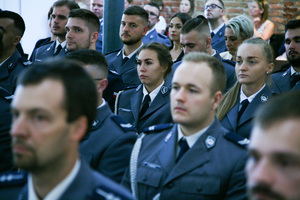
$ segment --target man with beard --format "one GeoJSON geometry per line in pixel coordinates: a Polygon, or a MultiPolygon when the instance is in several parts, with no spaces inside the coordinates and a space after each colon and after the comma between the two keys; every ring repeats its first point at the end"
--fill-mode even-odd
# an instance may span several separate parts
{"type": "MultiPolygon", "coordinates": [[[[11,129],[14,165],[18,168],[28,171],[28,180],[24,182],[27,183],[21,192],[18,199],[54,199],[58,200],[71,199],[110,199],[132,199],[130,193],[114,182],[93,170],[81,159],[78,149],[81,141],[93,123],[96,115],[97,99],[97,94],[94,81],[86,71],[79,64],[69,61],[53,61],[35,64],[20,77],[11,108],[13,117],[13,121],[11,129]]],[[[15,181],[21,176],[8,174],[0,176],[1,189],[5,186],[10,186],[14,188],[15,181]]],[[[0,190],[1,199],[12,199],[3,194],[8,193],[0,190]]]]}
{"type": "Polygon", "coordinates": [[[120,49],[107,54],[106,57],[108,64],[110,70],[121,76],[124,83],[125,87],[130,86],[135,86],[141,84],[137,73],[136,54],[137,50],[142,46],[142,39],[145,35],[148,29],[148,13],[142,8],[138,6],[132,6],[127,8],[124,12],[122,16],[119,35],[122,42],[124,46],[120,51],[120,49]]]}
{"type": "Polygon", "coordinates": [[[53,11],[51,15],[51,31],[53,35],[57,36],[56,40],[53,42],[49,44],[44,45],[38,48],[32,53],[31,60],[33,63],[36,62],[40,62],[50,57],[64,57],[67,51],[66,48],[66,32],[65,27],[67,23],[68,19],[67,16],[70,11],[74,9],[80,9],[79,5],[75,2],[70,0],[59,0],[54,3],[52,7],[53,7],[53,11]]]}
{"type": "Polygon", "coordinates": [[[66,36],[66,48],[68,52],[70,52],[81,49],[91,49],[96,50],[96,42],[98,38],[99,33],[100,25],[98,18],[93,12],[86,9],[74,9],[69,12],[68,17],[68,21],[65,28],[67,33],[66,36]]]}
{"type": "Polygon", "coordinates": [[[104,0],[91,0],[90,5],[90,10],[98,17],[100,24],[99,34],[98,39],[96,43],[96,50],[102,53],[102,46],[103,34],[102,36],[104,23],[103,20],[104,2],[104,0]]]}
{"type": "Polygon", "coordinates": [[[155,3],[150,2],[144,6],[144,8],[147,12],[150,15],[148,16],[149,20],[148,27],[149,29],[143,39],[143,43],[148,44],[146,43],[156,42],[164,44],[169,47],[171,46],[171,44],[170,39],[166,36],[162,34],[157,32],[155,28],[155,25],[159,22],[160,12],[159,6],[155,3]]]}
{"type": "Polygon", "coordinates": [[[282,70],[276,73],[272,74],[273,85],[272,86],[275,92],[281,93],[290,91],[295,90],[300,90],[300,82],[299,84],[300,76],[300,20],[290,20],[285,27],[285,44],[286,54],[290,67],[286,70],[282,70]]]}
{"type": "Polygon", "coordinates": [[[300,96],[300,91],[296,91],[275,97],[266,103],[257,114],[256,117],[249,146],[249,156],[246,167],[248,179],[247,183],[249,191],[250,200],[268,200],[272,199],[281,200],[300,200],[300,192],[299,188],[300,184],[300,123],[300,106],[299,102],[300,96]]]}

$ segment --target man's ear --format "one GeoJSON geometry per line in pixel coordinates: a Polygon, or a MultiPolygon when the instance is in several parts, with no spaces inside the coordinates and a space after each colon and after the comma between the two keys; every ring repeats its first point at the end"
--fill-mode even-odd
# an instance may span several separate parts
{"type": "Polygon", "coordinates": [[[98,39],[99,33],[98,32],[93,32],[91,35],[91,40],[90,38],[91,42],[92,43],[96,43],[96,42],[98,39]]]}
{"type": "Polygon", "coordinates": [[[71,137],[74,142],[78,141],[78,142],[83,138],[87,131],[88,127],[88,120],[86,116],[81,116],[73,122],[72,123],[71,137]]]}
{"type": "Polygon", "coordinates": [[[13,45],[16,46],[20,43],[21,38],[22,37],[18,35],[16,36],[15,37],[13,41],[13,45]]]}
{"type": "Polygon", "coordinates": [[[221,91],[217,91],[214,95],[213,97],[212,106],[212,110],[217,110],[217,109],[220,104],[222,97],[222,92],[221,91]]]}

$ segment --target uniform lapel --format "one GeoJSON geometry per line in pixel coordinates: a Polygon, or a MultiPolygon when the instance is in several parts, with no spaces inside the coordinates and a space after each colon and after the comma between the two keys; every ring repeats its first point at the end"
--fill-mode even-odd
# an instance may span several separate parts
{"type": "Polygon", "coordinates": [[[121,74],[122,64],[122,52],[118,54],[115,59],[112,63],[112,67],[116,70],[114,71],[117,71],[119,75],[121,74]]]}
{"type": "MultiPolygon", "coordinates": [[[[143,93],[142,85],[139,85],[136,89],[136,93],[133,95],[132,96],[130,100],[131,104],[132,111],[135,121],[136,122],[138,121],[139,111],[140,113],[140,107],[142,103],[143,93]]],[[[136,124],[135,122],[135,126],[136,124]]]]}
{"type": "Polygon", "coordinates": [[[231,125],[233,130],[235,131],[233,132],[236,132],[237,124],[238,109],[239,107],[239,98],[238,98],[237,102],[233,108],[228,112],[226,116],[231,125]]]}
{"type": "Polygon", "coordinates": [[[292,88],[290,88],[291,76],[291,67],[288,69],[281,75],[280,79],[281,80],[276,83],[280,89],[282,93],[283,92],[288,91],[292,88]]]}
{"type": "Polygon", "coordinates": [[[136,68],[136,59],[135,61],[136,57],[136,54],[134,54],[122,67],[121,65],[120,74],[126,73],[125,72],[130,70],[136,68]]]}

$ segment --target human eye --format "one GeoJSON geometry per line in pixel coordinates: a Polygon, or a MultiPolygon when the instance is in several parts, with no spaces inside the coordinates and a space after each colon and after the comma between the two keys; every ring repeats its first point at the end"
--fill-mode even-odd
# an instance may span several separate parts
{"type": "Polygon", "coordinates": [[[75,31],[76,32],[80,32],[83,31],[79,28],[76,28],[75,31]]]}
{"type": "Polygon", "coordinates": [[[141,65],[143,63],[139,60],[136,61],[137,65],[141,65]]]}
{"type": "Polygon", "coordinates": [[[254,65],[258,62],[251,60],[248,61],[249,65],[254,65]]]}
{"type": "Polygon", "coordinates": [[[172,88],[172,90],[176,90],[175,91],[179,89],[179,86],[178,85],[174,85],[173,83],[172,88]]]}
{"type": "Polygon", "coordinates": [[[15,110],[13,110],[11,111],[12,115],[12,119],[14,120],[18,118],[19,114],[19,112],[15,110]]]}
{"type": "Polygon", "coordinates": [[[291,41],[288,39],[286,41],[285,39],[285,44],[290,44],[291,41]]]}
{"type": "Polygon", "coordinates": [[[182,27],[182,25],[176,25],[177,30],[178,29],[181,29],[182,27]]]}
{"type": "Polygon", "coordinates": [[[189,88],[189,92],[192,93],[198,93],[199,91],[197,89],[193,88],[189,88]]]}
{"type": "Polygon", "coordinates": [[[68,33],[70,31],[69,27],[65,27],[66,32],[68,33]]]}
{"type": "Polygon", "coordinates": [[[130,27],[133,28],[137,27],[137,25],[135,24],[130,24],[130,27]]]}
{"type": "Polygon", "coordinates": [[[121,26],[124,27],[125,26],[125,22],[121,22],[121,26]]]}
{"type": "Polygon", "coordinates": [[[242,60],[240,59],[236,59],[236,64],[241,65],[242,64],[242,60]]]}
{"type": "Polygon", "coordinates": [[[150,61],[146,61],[146,63],[145,61],[146,65],[151,65],[153,63],[150,61]]]}
{"type": "Polygon", "coordinates": [[[187,46],[192,49],[192,47],[193,49],[195,45],[194,44],[191,44],[187,45],[187,46]]]}

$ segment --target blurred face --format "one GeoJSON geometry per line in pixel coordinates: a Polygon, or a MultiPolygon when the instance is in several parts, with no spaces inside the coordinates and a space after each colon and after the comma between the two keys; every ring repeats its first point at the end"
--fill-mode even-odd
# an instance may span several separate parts
{"type": "Polygon", "coordinates": [[[178,41],[179,43],[180,39],[180,33],[183,25],[180,19],[181,18],[175,17],[170,21],[169,28],[169,32],[170,36],[169,36],[172,41],[178,41]]]}
{"type": "Polygon", "coordinates": [[[248,187],[250,196],[252,200],[268,200],[272,199],[281,200],[293,200],[300,199],[300,192],[299,188],[300,182],[300,129],[299,118],[297,119],[289,119],[272,124],[271,127],[265,129],[255,126],[252,132],[252,136],[249,148],[249,156],[246,167],[248,179],[248,187]]]}
{"type": "Polygon", "coordinates": [[[89,32],[88,28],[83,20],[78,18],[69,18],[68,22],[66,26],[67,33],[66,38],[67,44],[66,42],[66,47],[69,52],[81,49],[87,49],[90,47],[92,40],[91,34],[89,32]]]}
{"type": "Polygon", "coordinates": [[[64,6],[60,7],[54,7],[53,12],[51,16],[51,32],[55,35],[61,37],[65,36],[66,34],[66,32],[65,27],[68,21],[68,20],[67,16],[70,10],[67,6],[64,6]]]}
{"type": "Polygon", "coordinates": [[[288,29],[285,34],[285,46],[287,57],[289,62],[292,66],[296,67],[300,66],[300,28],[295,28],[297,29],[288,29]]]}
{"type": "Polygon", "coordinates": [[[237,49],[238,47],[243,41],[242,39],[238,39],[238,38],[233,32],[231,28],[227,28],[226,26],[224,37],[225,35],[225,43],[228,50],[231,55],[235,56],[236,54],[237,49]]]}
{"type": "Polygon", "coordinates": [[[189,0],[182,0],[180,4],[180,12],[187,13],[190,11],[191,7],[189,0]]]}
{"type": "Polygon", "coordinates": [[[249,4],[249,14],[253,17],[260,17],[261,15],[262,13],[263,15],[263,10],[260,9],[257,2],[255,1],[253,1],[253,2],[249,4]]]}
{"type": "Polygon", "coordinates": [[[102,0],[91,0],[90,5],[90,9],[100,20],[103,16],[104,7],[104,1],[102,0]]]}
{"type": "Polygon", "coordinates": [[[213,75],[211,70],[205,62],[200,63],[190,62],[183,61],[181,65],[176,70],[172,81],[171,100],[171,111],[174,122],[179,123],[183,127],[187,127],[196,131],[201,129],[210,124],[212,119],[214,118],[215,109],[217,108],[218,104],[215,99],[215,95],[211,94],[210,87],[211,89],[212,79],[213,75]]]}
{"type": "Polygon", "coordinates": [[[235,70],[238,81],[242,84],[244,84],[250,86],[262,87],[264,85],[267,72],[271,73],[273,66],[267,62],[267,59],[261,45],[255,44],[242,44],[238,49],[237,53],[235,70]]]}
{"type": "Polygon", "coordinates": [[[64,89],[61,82],[48,79],[46,79],[39,84],[26,86],[19,85],[16,90],[14,99],[12,103],[12,108],[13,120],[11,130],[13,152],[14,162],[17,167],[31,171],[48,168],[54,163],[60,162],[62,159],[66,159],[70,150],[71,139],[70,139],[74,124],[66,122],[67,114],[66,109],[63,109],[64,89]]]}
{"type": "Polygon", "coordinates": [[[220,2],[217,0],[210,0],[206,2],[205,7],[207,7],[204,12],[205,17],[209,20],[214,19],[218,19],[222,17],[224,15],[225,11],[222,6],[220,2]]]}
{"type": "Polygon", "coordinates": [[[13,19],[5,18],[1,18],[0,21],[0,29],[3,35],[1,43],[2,43],[2,47],[3,51],[2,50],[0,55],[1,57],[2,53],[5,53],[5,51],[9,50],[16,47],[15,46],[19,43],[17,42],[16,44],[16,39],[17,35],[15,34],[14,21],[13,19]]]}
{"type": "Polygon", "coordinates": [[[184,34],[180,34],[180,42],[182,45],[184,49],[184,54],[186,54],[190,52],[205,52],[205,53],[207,52],[206,45],[206,41],[199,37],[199,33],[196,31],[191,31],[188,33],[184,34]]]}
{"type": "Polygon", "coordinates": [[[126,0],[124,0],[124,10],[126,10],[130,5],[128,1],[126,0]]]}
{"type": "Polygon", "coordinates": [[[150,30],[151,29],[152,29],[159,20],[159,9],[156,8],[156,7],[148,5],[147,5],[143,7],[145,8],[144,9],[148,12],[149,22],[148,26],[150,30]]]}
{"type": "Polygon", "coordinates": [[[148,91],[149,92],[153,91],[156,88],[162,83],[164,79],[164,75],[167,69],[167,67],[163,66],[161,66],[159,61],[157,55],[156,51],[147,49],[145,49],[140,52],[138,56],[137,63],[137,69],[139,77],[141,81],[145,86],[148,91]]]}
{"type": "Polygon", "coordinates": [[[125,15],[123,14],[120,27],[120,33],[119,31],[120,38],[123,43],[124,44],[129,45],[133,45],[137,43],[141,42],[141,41],[143,37],[146,33],[148,29],[147,25],[146,25],[140,17],[136,15],[125,15]]]}

